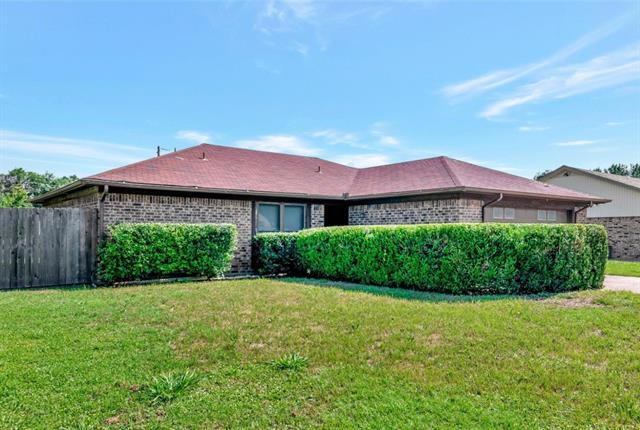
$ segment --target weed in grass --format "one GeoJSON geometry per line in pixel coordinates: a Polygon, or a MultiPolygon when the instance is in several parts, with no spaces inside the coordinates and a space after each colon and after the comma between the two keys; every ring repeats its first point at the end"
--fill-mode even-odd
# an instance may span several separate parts
{"type": "Polygon", "coordinates": [[[153,378],[152,382],[145,387],[146,394],[151,398],[151,403],[156,404],[166,402],[173,400],[182,394],[191,387],[196,385],[200,381],[201,377],[195,372],[191,370],[168,373],[153,378]]]}
{"type": "Polygon", "coordinates": [[[270,362],[271,366],[278,370],[288,370],[297,371],[307,367],[308,365],[308,358],[305,357],[296,353],[291,353],[270,362]]]}

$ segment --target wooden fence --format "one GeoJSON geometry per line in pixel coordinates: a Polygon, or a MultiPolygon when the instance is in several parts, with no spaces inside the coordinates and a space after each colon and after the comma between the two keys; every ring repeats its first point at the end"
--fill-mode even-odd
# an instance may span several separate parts
{"type": "Polygon", "coordinates": [[[63,208],[1,208],[0,213],[0,289],[81,284],[91,283],[95,268],[98,226],[97,209],[63,208]]]}

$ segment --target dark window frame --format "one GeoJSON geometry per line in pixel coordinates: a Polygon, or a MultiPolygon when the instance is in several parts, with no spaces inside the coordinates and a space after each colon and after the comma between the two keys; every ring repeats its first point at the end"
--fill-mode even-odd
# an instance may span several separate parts
{"type": "Polygon", "coordinates": [[[285,207],[290,206],[298,207],[302,207],[303,211],[302,218],[302,226],[301,230],[308,228],[307,204],[301,203],[284,203],[280,202],[259,201],[256,202],[255,219],[255,229],[256,233],[262,233],[266,231],[260,231],[259,226],[259,221],[258,221],[260,210],[260,205],[264,205],[279,206],[279,231],[269,231],[272,232],[287,232],[284,230],[285,226],[285,220],[284,216],[285,212],[285,207]]]}

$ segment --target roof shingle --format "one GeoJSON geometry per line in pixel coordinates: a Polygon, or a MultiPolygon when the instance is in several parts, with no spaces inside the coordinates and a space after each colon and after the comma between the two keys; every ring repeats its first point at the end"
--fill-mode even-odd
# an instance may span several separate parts
{"type": "Polygon", "coordinates": [[[286,194],[310,197],[341,198],[356,198],[403,194],[415,194],[452,191],[499,192],[562,199],[593,201],[602,200],[596,197],[445,157],[439,157],[359,169],[317,158],[251,150],[206,144],[196,146],[111,170],[85,178],[84,181],[165,187],[194,188],[216,191],[269,194],[286,194]]]}

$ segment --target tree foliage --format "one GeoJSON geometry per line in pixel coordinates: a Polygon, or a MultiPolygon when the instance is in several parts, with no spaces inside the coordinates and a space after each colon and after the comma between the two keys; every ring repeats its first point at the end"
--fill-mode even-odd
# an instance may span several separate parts
{"type": "Polygon", "coordinates": [[[15,168],[6,173],[0,173],[0,205],[3,207],[26,207],[30,206],[30,199],[78,180],[76,175],[57,177],[48,171],[42,174],[36,172],[28,171],[22,168],[15,168]]]}
{"type": "Polygon", "coordinates": [[[9,192],[0,195],[0,207],[7,208],[11,207],[15,208],[30,207],[31,205],[29,198],[30,198],[27,192],[23,186],[18,184],[12,188],[9,192]]]}

